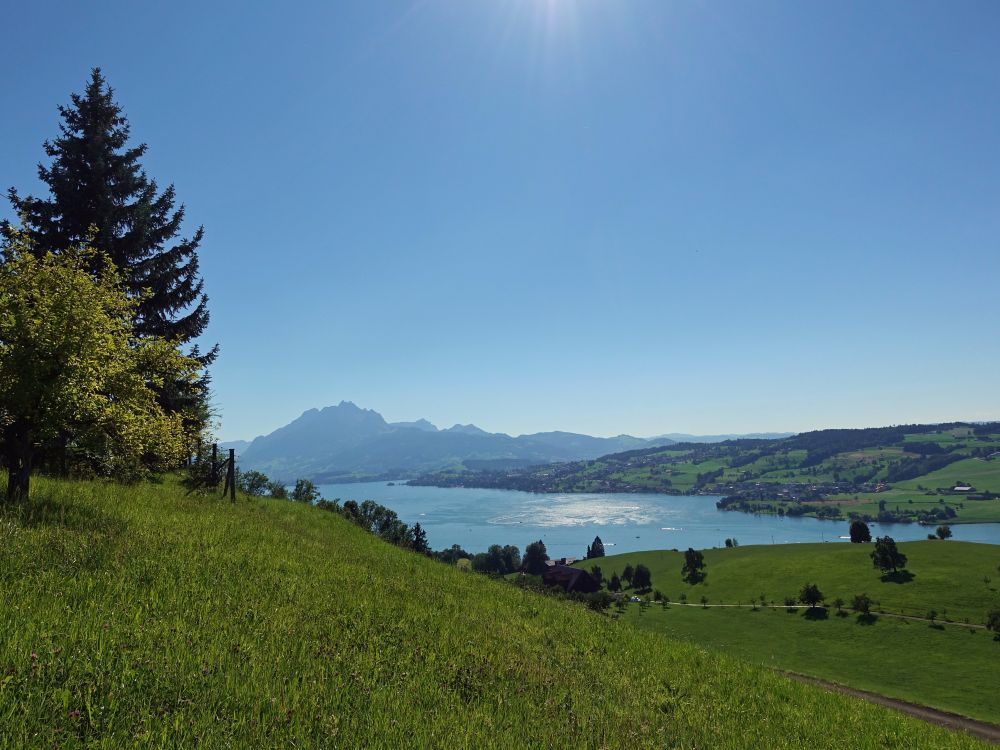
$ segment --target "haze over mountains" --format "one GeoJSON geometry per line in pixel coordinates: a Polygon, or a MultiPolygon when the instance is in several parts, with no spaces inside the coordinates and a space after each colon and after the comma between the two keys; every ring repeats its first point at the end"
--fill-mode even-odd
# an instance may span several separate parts
{"type": "MultiPolygon", "coordinates": [[[[251,441],[231,441],[220,445],[224,448],[236,448],[241,468],[261,470],[273,479],[289,482],[301,477],[327,483],[377,478],[396,478],[463,464],[469,469],[523,467],[536,464],[596,458],[607,454],[639,448],[670,445],[679,441],[673,436],[639,438],[627,435],[605,438],[559,431],[545,432],[513,437],[503,433],[490,433],[470,424],[441,429],[425,419],[409,422],[388,422],[375,410],[358,408],[353,402],[343,401],[335,406],[309,410],[287,425],[251,441]]],[[[685,440],[705,441],[706,437],[677,435],[685,440]]],[[[735,436],[713,436],[719,440],[735,436]]]]}

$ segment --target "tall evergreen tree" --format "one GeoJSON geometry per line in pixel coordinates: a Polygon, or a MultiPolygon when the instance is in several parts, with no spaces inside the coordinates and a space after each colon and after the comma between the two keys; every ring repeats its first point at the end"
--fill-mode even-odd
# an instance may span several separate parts
{"type": "MultiPolygon", "coordinates": [[[[147,148],[145,144],[129,145],[130,125],[99,68],[94,68],[84,94],[71,94],[71,105],[58,107],[62,119],[59,137],[43,144],[51,165],[38,164],[38,177],[50,189],[48,197],[21,196],[13,186],[7,194],[37,252],[62,252],[83,243],[107,254],[122,276],[129,294],[140,299],[133,324],[137,335],[164,338],[184,346],[202,334],[210,320],[196,253],[204,235],[200,226],[190,238],[179,237],[185,212],[184,205],[175,208],[176,199],[173,184],[160,192],[156,182],[148,177],[139,162],[147,148]]],[[[160,402],[170,411],[188,410],[199,404],[207,421],[207,377],[198,384],[168,383],[160,390],[160,402]]],[[[216,358],[217,346],[203,353],[195,345],[189,352],[205,367],[216,358]]],[[[9,240],[14,230],[6,221],[2,229],[9,240]]],[[[101,254],[93,255],[95,265],[101,264],[101,254]]]]}

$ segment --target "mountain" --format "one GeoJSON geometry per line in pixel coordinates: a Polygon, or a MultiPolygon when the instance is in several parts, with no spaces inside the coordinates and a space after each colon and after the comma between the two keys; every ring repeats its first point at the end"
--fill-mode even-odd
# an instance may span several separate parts
{"type": "Polygon", "coordinates": [[[770,432],[768,433],[728,434],[714,435],[696,435],[681,433],[670,433],[655,437],[650,440],[667,439],[680,443],[715,443],[743,439],[758,439],[775,440],[790,437],[797,433],[787,432],[770,432]]]}
{"type": "Polygon", "coordinates": [[[218,447],[220,454],[225,454],[230,449],[234,449],[239,457],[251,443],[246,440],[235,440],[233,441],[227,441],[218,443],[218,447]]]}
{"type": "Polygon", "coordinates": [[[389,423],[376,411],[361,408],[347,400],[336,405],[307,411],[287,425],[256,439],[240,451],[240,468],[261,470],[273,479],[289,482],[301,477],[323,482],[349,481],[364,478],[403,477],[450,467],[485,468],[523,467],[560,461],[589,459],[624,450],[668,445],[674,442],[668,438],[644,439],[625,435],[603,438],[565,432],[545,432],[515,437],[502,433],[490,433],[472,424],[460,424],[441,430],[427,420],[389,423]]]}

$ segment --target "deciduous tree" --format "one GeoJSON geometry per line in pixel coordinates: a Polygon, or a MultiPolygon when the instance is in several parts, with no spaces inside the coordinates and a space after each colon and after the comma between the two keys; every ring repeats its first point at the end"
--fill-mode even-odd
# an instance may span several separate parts
{"type": "Polygon", "coordinates": [[[851,543],[866,543],[871,542],[871,534],[868,525],[862,520],[858,519],[853,521],[850,525],[849,533],[851,543]]]}
{"type": "Polygon", "coordinates": [[[137,301],[126,296],[116,267],[104,256],[96,275],[91,274],[98,251],[73,247],[58,255],[40,252],[24,233],[12,233],[0,271],[0,443],[8,473],[7,499],[14,502],[28,497],[30,476],[36,457],[47,450],[70,450],[98,472],[128,478],[143,472],[143,463],[156,469],[175,465],[183,456],[188,442],[181,413],[167,414],[157,401],[155,389],[171,378],[193,383],[198,379],[198,363],[181,355],[173,344],[160,338],[134,335],[131,322],[137,301]]]}
{"type": "Polygon", "coordinates": [[[907,557],[899,551],[893,538],[887,536],[877,538],[875,542],[875,548],[871,554],[874,566],[885,572],[891,571],[894,572],[901,568],[905,568],[907,561],[907,557]]]}

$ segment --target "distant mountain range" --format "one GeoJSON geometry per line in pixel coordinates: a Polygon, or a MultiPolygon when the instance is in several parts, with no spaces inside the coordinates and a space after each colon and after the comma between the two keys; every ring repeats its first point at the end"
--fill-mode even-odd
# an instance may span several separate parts
{"type": "MultiPolygon", "coordinates": [[[[335,406],[309,410],[287,425],[249,442],[241,440],[220,443],[220,450],[236,449],[240,468],[260,470],[275,480],[290,482],[300,477],[327,483],[388,478],[402,478],[450,467],[463,467],[473,470],[503,470],[556,462],[598,458],[603,455],[641,448],[672,445],[678,439],[668,435],[645,439],[624,435],[607,438],[558,431],[512,436],[502,433],[490,433],[470,424],[441,429],[425,419],[409,422],[387,422],[377,411],[360,408],[350,401],[343,401],[335,406]]],[[[686,441],[710,439],[684,435],[686,441]]],[[[733,436],[718,436],[712,439],[722,440],[733,436]]]]}

